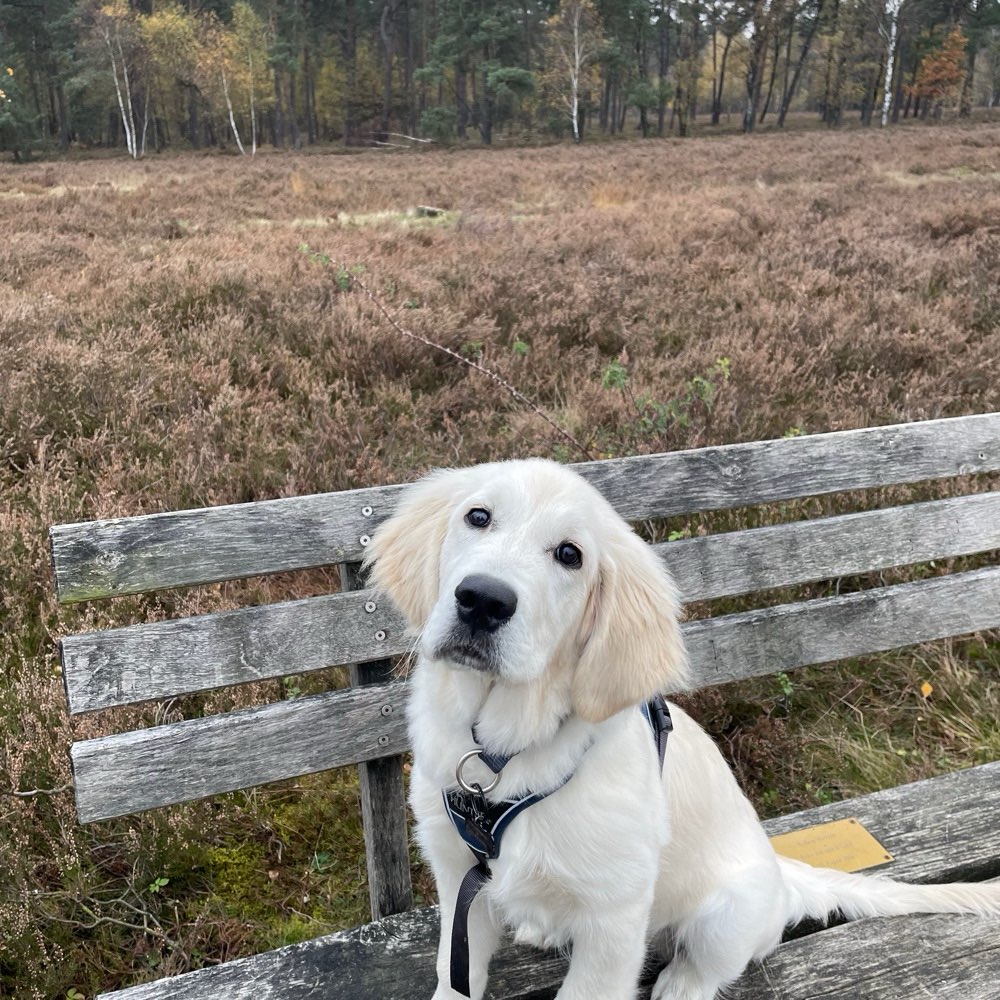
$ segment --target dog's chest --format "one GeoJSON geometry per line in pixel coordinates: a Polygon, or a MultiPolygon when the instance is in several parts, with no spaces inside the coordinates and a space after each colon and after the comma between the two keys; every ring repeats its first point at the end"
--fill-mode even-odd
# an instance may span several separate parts
{"type": "Polygon", "coordinates": [[[533,850],[530,845],[515,840],[513,849],[494,863],[494,876],[487,889],[490,904],[502,924],[509,928],[517,942],[541,948],[561,947],[568,944],[578,917],[593,906],[587,887],[576,874],[569,875],[552,867],[546,851],[533,850]]]}

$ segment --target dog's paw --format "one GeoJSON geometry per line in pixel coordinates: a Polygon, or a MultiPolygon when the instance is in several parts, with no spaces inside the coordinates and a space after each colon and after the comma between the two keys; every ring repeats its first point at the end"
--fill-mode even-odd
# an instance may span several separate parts
{"type": "Polygon", "coordinates": [[[652,990],[650,1000],[714,1000],[717,995],[717,985],[706,981],[697,975],[693,968],[681,958],[676,959],[661,972],[652,990]]]}
{"type": "Polygon", "coordinates": [[[546,947],[544,942],[546,937],[543,932],[539,927],[529,923],[521,923],[514,932],[514,943],[520,945],[525,945],[540,948],[546,947]]]}

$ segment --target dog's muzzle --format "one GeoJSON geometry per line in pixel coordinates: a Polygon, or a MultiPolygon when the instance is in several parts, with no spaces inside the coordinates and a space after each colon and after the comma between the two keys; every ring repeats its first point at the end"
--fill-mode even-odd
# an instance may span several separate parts
{"type": "Polygon", "coordinates": [[[517,595],[511,587],[496,578],[483,574],[469,574],[455,588],[455,620],[448,633],[434,650],[435,657],[469,669],[497,673],[503,671],[498,644],[498,632],[514,615],[517,605],[517,595]]]}

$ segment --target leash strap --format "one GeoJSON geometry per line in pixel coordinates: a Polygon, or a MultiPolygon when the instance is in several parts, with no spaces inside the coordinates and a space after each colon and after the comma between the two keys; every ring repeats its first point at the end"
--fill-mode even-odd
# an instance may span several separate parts
{"type": "Polygon", "coordinates": [[[661,774],[663,768],[668,737],[674,728],[668,705],[664,697],[658,694],[649,702],[642,705],[641,709],[652,729],[657,748],[661,774]]]}
{"type": "Polygon", "coordinates": [[[452,926],[450,956],[450,976],[452,989],[466,997],[471,997],[469,961],[470,957],[468,921],[471,904],[481,889],[492,876],[492,872],[484,859],[480,859],[465,875],[459,889],[452,926]]]}

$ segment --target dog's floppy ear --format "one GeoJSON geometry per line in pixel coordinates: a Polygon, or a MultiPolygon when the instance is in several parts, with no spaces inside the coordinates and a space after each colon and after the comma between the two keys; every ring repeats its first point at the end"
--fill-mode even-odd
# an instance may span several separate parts
{"type": "Polygon", "coordinates": [[[446,532],[448,518],[467,469],[434,471],[407,489],[392,516],[377,528],[366,551],[363,564],[375,589],[389,597],[405,616],[410,626],[419,629],[425,624],[438,595],[439,555],[446,532]]]}
{"type": "Polygon", "coordinates": [[[600,722],[630,705],[643,703],[659,692],[682,687],[687,680],[687,661],[679,624],[679,598],[671,578],[654,552],[622,522],[617,522],[609,533],[608,550],[602,553],[599,580],[591,594],[585,618],[584,643],[573,680],[572,697],[574,710],[589,721],[600,722]]]}

